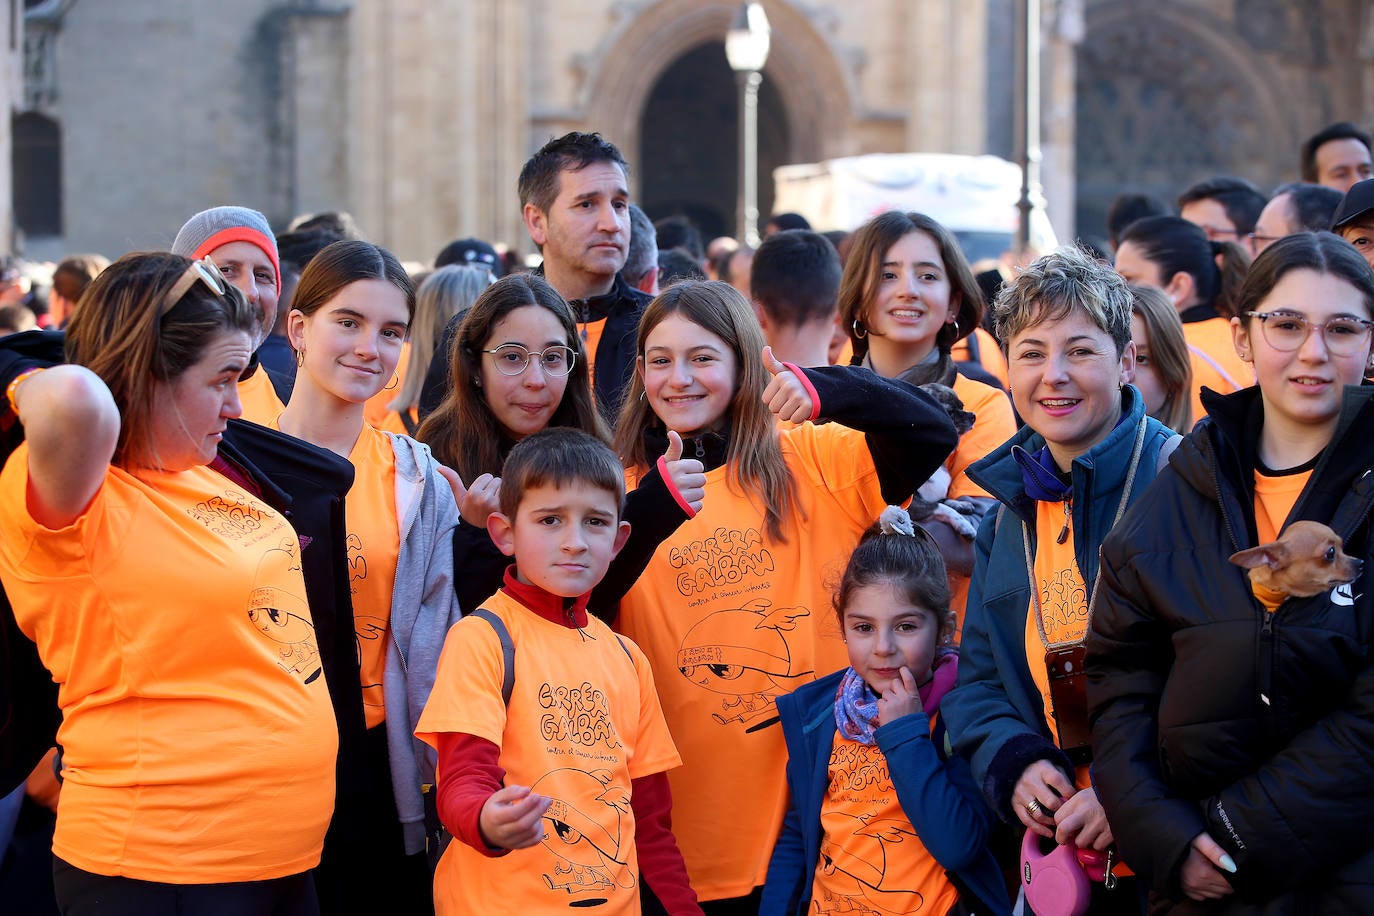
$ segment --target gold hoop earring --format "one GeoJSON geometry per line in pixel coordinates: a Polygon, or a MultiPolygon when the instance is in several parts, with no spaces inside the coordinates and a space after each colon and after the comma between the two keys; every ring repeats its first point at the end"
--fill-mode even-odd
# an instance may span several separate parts
{"type": "Polygon", "coordinates": [[[860,323],[856,317],[851,324],[851,329],[855,338],[860,339],[865,339],[868,333],[866,329],[860,323]]]}
{"type": "Polygon", "coordinates": [[[304,363],[305,351],[303,347],[302,347],[295,350],[295,360],[298,368],[303,368],[304,363]]]}

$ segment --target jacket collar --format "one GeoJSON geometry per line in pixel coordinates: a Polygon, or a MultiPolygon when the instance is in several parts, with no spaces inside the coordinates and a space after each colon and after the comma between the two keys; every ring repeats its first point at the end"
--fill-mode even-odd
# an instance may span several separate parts
{"type": "MultiPolygon", "coordinates": [[[[1145,415],[1143,400],[1133,385],[1125,385],[1122,390],[1122,419],[1103,440],[1071,463],[1072,491],[1074,498],[1085,497],[1090,500],[1120,491],[1120,479],[1129,462],[1139,423],[1145,415]]],[[[1034,454],[1047,445],[1043,437],[1026,425],[1009,440],[985,457],[969,466],[967,476],[1001,502],[1028,519],[1033,519],[1034,509],[1026,493],[1021,468],[1011,453],[1015,447],[1034,454]]]]}
{"type": "Polygon", "coordinates": [[[522,605],[544,619],[562,627],[581,629],[586,627],[588,623],[586,608],[591,592],[586,593],[574,599],[569,599],[554,595],[534,585],[522,583],[516,578],[516,565],[511,565],[505,571],[502,590],[522,605]]]}
{"type": "MultiPolygon", "coordinates": [[[[572,299],[566,300],[578,323],[593,322],[607,318],[621,302],[633,297],[627,292],[630,288],[619,273],[615,273],[611,285],[605,293],[580,299],[572,299]]],[[[533,272],[540,277],[545,276],[542,265],[533,272]]]]}
{"type": "MultiPolygon", "coordinates": [[[[709,432],[698,436],[683,438],[683,457],[694,458],[703,462],[704,470],[709,471],[724,465],[728,456],[729,442],[728,433],[709,432]]],[[[653,456],[665,454],[668,446],[667,429],[659,426],[650,426],[645,429],[644,438],[647,455],[653,456]]]]}
{"type": "MultiPolygon", "coordinates": [[[[1208,414],[1180,448],[1175,463],[1186,482],[1219,505],[1238,541],[1236,549],[1253,546],[1256,540],[1253,505],[1254,474],[1263,419],[1263,401],[1258,385],[1225,396],[1205,389],[1201,397],[1208,414]]],[[[1313,469],[1312,481],[1294,506],[1292,518],[1316,520],[1333,526],[1342,537],[1348,537],[1355,523],[1365,514],[1369,483],[1361,479],[1374,465],[1374,458],[1367,446],[1368,429],[1374,428],[1374,384],[1345,387],[1336,429],[1313,469]],[[1353,518],[1338,517],[1338,512],[1354,512],[1353,518]]]]}

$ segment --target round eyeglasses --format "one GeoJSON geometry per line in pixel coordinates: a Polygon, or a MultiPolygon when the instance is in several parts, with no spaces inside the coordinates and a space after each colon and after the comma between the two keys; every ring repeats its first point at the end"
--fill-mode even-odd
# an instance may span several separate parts
{"type": "Polygon", "coordinates": [[[1246,311],[1245,315],[1260,321],[1264,338],[1274,349],[1284,352],[1295,351],[1304,345],[1313,328],[1320,328],[1326,349],[1333,355],[1348,356],[1358,352],[1368,341],[1374,321],[1351,316],[1336,316],[1322,323],[1312,322],[1300,314],[1284,311],[1266,312],[1246,311]]]}
{"type": "Polygon", "coordinates": [[[561,377],[568,375],[574,365],[576,354],[570,347],[559,345],[550,346],[541,351],[532,351],[519,344],[510,343],[480,352],[493,355],[496,370],[504,376],[520,376],[528,367],[532,359],[537,358],[540,369],[546,376],[561,377]]]}

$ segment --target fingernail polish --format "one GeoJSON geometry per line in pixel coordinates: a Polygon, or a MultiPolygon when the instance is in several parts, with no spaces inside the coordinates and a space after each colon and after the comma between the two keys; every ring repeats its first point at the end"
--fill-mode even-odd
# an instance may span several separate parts
{"type": "Polygon", "coordinates": [[[1233,874],[1237,872],[1237,867],[1234,861],[1230,855],[1224,852],[1220,857],[1220,866],[1228,872],[1233,874]]]}

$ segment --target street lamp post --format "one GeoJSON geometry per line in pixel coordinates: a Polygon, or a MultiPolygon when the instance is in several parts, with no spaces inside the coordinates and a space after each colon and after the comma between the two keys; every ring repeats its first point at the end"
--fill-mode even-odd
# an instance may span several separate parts
{"type": "Polygon", "coordinates": [[[758,92],[770,46],[770,27],[761,3],[752,0],[741,5],[726,36],[725,47],[728,63],[735,73],[739,91],[739,173],[737,203],[737,235],[741,242],[755,249],[759,245],[757,195],[758,164],[757,149],[757,116],[758,92]]]}
{"type": "Polygon", "coordinates": [[[1018,100],[1017,121],[1022,182],[1017,208],[1020,214],[1016,238],[1018,256],[1029,248],[1032,216],[1041,189],[1040,104],[1040,29],[1041,7],[1040,0],[1021,0],[1018,47],[1021,67],[1022,94],[1018,100]]]}

